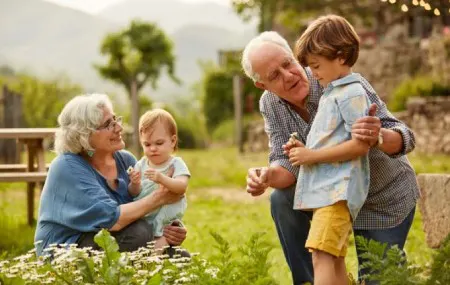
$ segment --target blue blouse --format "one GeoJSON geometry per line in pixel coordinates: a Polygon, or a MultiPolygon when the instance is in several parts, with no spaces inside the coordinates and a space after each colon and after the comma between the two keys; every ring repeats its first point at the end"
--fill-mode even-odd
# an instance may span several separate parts
{"type": "Polygon", "coordinates": [[[60,244],[65,243],[70,244],[76,242],[83,232],[96,232],[103,228],[111,228],[117,221],[120,215],[120,205],[133,201],[128,191],[129,178],[127,172],[128,166],[135,166],[136,158],[129,152],[123,150],[114,153],[118,174],[116,191],[110,188],[105,178],[99,173],[80,155],[71,153],[61,154],[52,161],[42,193],[35,236],[36,245],[37,254],[41,255],[43,249],[54,243],[60,244]]]}

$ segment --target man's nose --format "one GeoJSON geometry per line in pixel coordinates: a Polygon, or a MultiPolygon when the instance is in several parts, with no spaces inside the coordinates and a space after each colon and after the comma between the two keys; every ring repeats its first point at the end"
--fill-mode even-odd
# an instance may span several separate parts
{"type": "Polygon", "coordinates": [[[284,79],[289,82],[290,81],[295,77],[293,73],[286,69],[281,69],[281,74],[282,74],[284,79]]]}

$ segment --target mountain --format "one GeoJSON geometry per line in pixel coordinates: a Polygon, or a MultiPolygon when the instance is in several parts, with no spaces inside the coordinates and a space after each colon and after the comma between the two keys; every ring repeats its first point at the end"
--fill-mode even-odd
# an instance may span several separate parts
{"type": "Polygon", "coordinates": [[[163,29],[170,34],[187,25],[203,25],[224,28],[233,31],[240,31],[256,26],[244,23],[236,14],[231,7],[211,2],[189,3],[177,0],[124,0],[108,7],[100,12],[98,15],[112,21],[122,23],[126,23],[135,18],[139,18],[156,22],[163,29]]]}
{"type": "Polygon", "coordinates": [[[100,60],[99,49],[99,44],[104,35],[118,28],[118,24],[78,11],[37,0],[0,0],[0,51],[0,59],[16,68],[29,70],[36,73],[54,76],[64,72],[74,81],[81,82],[90,89],[103,87],[100,79],[92,67],[92,62],[100,60]]]}
{"type": "MultiPolygon", "coordinates": [[[[63,73],[68,75],[72,81],[77,82],[84,86],[88,91],[105,92],[111,91],[117,94],[123,94],[123,89],[101,78],[92,66],[94,62],[98,63],[102,62],[99,50],[99,45],[106,34],[123,28],[131,16],[126,16],[129,11],[145,11],[152,7],[173,7],[179,5],[179,9],[185,9],[185,14],[191,13],[191,23],[188,17],[181,17],[177,22],[173,17],[178,17],[180,11],[158,10],[162,19],[172,18],[176,24],[177,29],[172,32],[166,32],[173,42],[176,59],[176,74],[185,83],[181,86],[177,86],[165,76],[161,78],[156,91],[146,89],[146,93],[150,94],[153,99],[166,101],[172,96],[187,93],[191,84],[201,78],[201,71],[197,64],[200,59],[217,61],[218,49],[237,48],[242,48],[253,34],[253,27],[244,25],[237,29],[238,24],[232,24],[234,20],[230,20],[229,27],[217,25],[202,23],[199,14],[208,14],[211,9],[223,9],[223,17],[227,17],[228,7],[216,4],[188,4],[174,0],[150,0],[146,1],[132,0],[124,1],[102,12],[100,16],[94,16],[75,10],[39,0],[0,0],[0,65],[5,63],[11,66],[16,70],[26,70],[40,77],[55,77],[63,73]],[[107,17],[122,6],[123,13],[116,16],[107,17]]],[[[220,10],[215,10],[217,14],[210,13],[220,19],[220,10]]],[[[148,18],[142,18],[148,21],[158,21],[158,18],[148,18]]]]}

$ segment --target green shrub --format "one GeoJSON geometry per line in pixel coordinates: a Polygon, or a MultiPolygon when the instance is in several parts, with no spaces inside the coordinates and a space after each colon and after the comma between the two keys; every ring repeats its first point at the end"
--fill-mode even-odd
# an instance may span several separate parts
{"type": "MultiPolygon", "coordinates": [[[[212,141],[218,143],[219,141],[221,145],[226,146],[233,146],[236,141],[235,133],[236,135],[235,128],[235,119],[228,119],[220,123],[214,130],[211,136],[212,141]]],[[[243,121],[243,130],[247,129],[250,123],[255,120],[261,120],[260,114],[256,115],[250,115],[244,116],[243,121]]],[[[242,133],[245,135],[245,132],[242,133]]],[[[245,137],[244,140],[245,142],[245,137]]]]}
{"type": "Polygon", "coordinates": [[[406,103],[409,97],[414,97],[441,96],[446,96],[450,95],[450,86],[446,86],[441,83],[435,79],[431,77],[427,76],[418,76],[404,81],[397,87],[390,98],[388,106],[391,111],[400,111],[406,109],[406,103]]]}
{"type": "Polygon", "coordinates": [[[431,267],[431,275],[426,285],[443,284],[450,284],[450,233],[438,251],[433,260],[431,267]]]}
{"type": "Polygon", "coordinates": [[[178,142],[179,148],[186,149],[196,149],[205,148],[207,144],[207,133],[203,117],[197,114],[193,113],[184,114],[182,115],[175,111],[175,109],[165,105],[164,109],[171,113],[177,123],[178,131],[178,142]]]}
{"type": "Polygon", "coordinates": [[[368,268],[371,272],[363,279],[374,281],[378,281],[380,285],[421,285],[450,284],[450,234],[440,248],[434,255],[431,265],[419,266],[411,263],[406,257],[404,253],[396,246],[388,249],[386,244],[381,244],[375,241],[365,239],[361,236],[356,237],[356,242],[364,252],[362,256],[365,260],[361,266],[363,268],[368,268]]]}

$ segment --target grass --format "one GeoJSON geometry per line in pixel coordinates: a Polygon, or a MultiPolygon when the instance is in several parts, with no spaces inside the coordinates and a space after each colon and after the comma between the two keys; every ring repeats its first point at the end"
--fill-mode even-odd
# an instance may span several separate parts
{"type": "MultiPolygon", "coordinates": [[[[207,150],[182,150],[178,153],[186,162],[192,173],[188,196],[189,206],[185,216],[185,222],[188,228],[188,237],[183,245],[192,252],[200,252],[206,259],[214,253],[213,239],[209,232],[214,231],[219,233],[228,240],[232,246],[238,247],[255,232],[266,232],[265,239],[274,247],[269,257],[272,264],[271,275],[282,284],[292,284],[290,273],[284,258],[270,214],[268,195],[255,199],[245,193],[245,178],[248,167],[267,165],[267,155],[263,153],[239,155],[235,148],[219,148],[207,150]]],[[[9,184],[0,184],[0,258],[4,258],[22,253],[33,246],[34,229],[26,226],[26,188],[24,183],[13,183],[9,184]]],[[[426,246],[422,229],[421,213],[417,210],[415,219],[406,244],[406,250],[410,259],[420,264],[424,264],[430,260],[433,251],[426,246]]],[[[429,156],[417,154],[411,154],[409,158],[417,173],[446,173],[450,172],[450,158],[446,156],[429,156]]],[[[357,264],[353,241],[347,260],[347,265],[350,271],[355,275],[357,264]]],[[[55,154],[48,154],[46,160],[50,161],[55,154]]]]}

